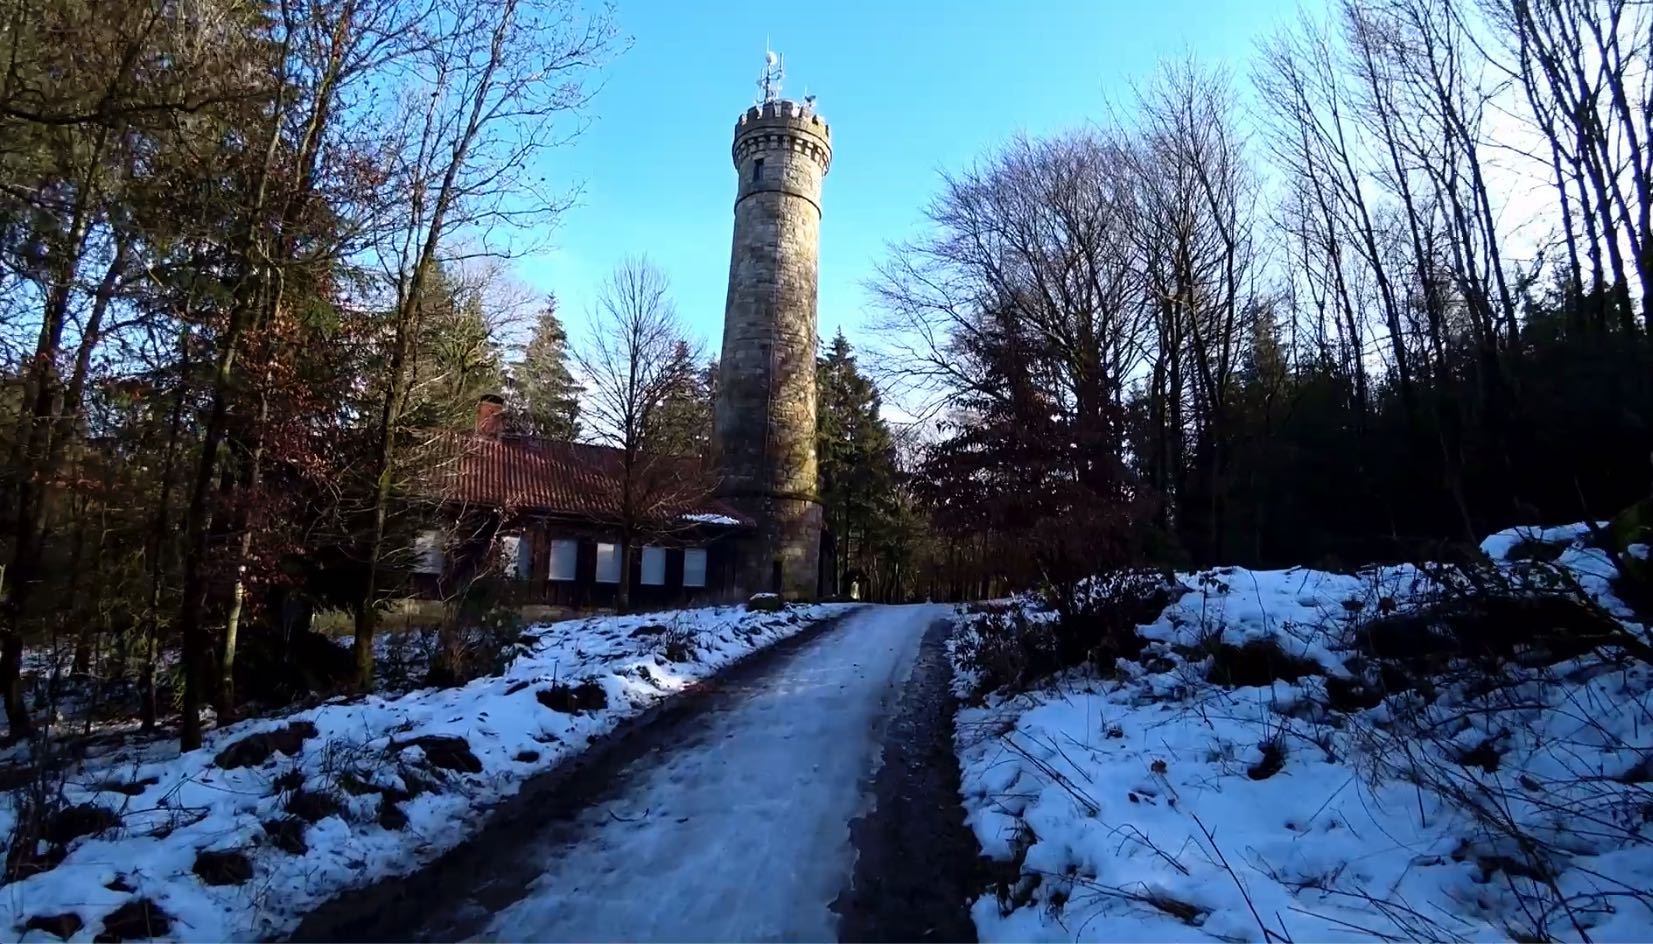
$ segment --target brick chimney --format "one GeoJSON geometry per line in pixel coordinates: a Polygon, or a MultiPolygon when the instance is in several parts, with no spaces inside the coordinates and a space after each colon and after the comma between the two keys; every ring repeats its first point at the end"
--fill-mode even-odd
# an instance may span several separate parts
{"type": "Polygon", "coordinates": [[[504,430],[504,414],[505,406],[503,397],[496,394],[485,394],[478,400],[475,424],[475,433],[490,438],[499,439],[504,430]]]}

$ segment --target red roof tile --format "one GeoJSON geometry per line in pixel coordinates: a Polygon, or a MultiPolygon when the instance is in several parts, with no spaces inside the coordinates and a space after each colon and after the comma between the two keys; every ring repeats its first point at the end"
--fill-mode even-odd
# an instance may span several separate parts
{"type": "MultiPolygon", "coordinates": [[[[418,492],[448,502],[611,520],[618,516],[623,452],[610,447],[524,436],[488,436],[465,432],[440,433],[428,444],[428,459],[418,492]]],[[[751,526],[752,520],[709,494],[714,483],[694,459],[674,458],[651,464],[650,474],[642,477],[654,484],[644,490],[653,494],[659,506],[656,513],[664,519],[691,516],[724,516],[743,526],[751,526]]]]}

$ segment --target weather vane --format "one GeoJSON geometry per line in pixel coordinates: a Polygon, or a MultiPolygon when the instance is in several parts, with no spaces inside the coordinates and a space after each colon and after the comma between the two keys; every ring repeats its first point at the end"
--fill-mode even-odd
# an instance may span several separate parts
{"type": "Polygon", "coordinates": [[[761,91],[760,103],[769,103],[779,100],[781,92],[781,82],[784,75],[784,58],[768,48],[768,43],[766,39],[765,66],[761,77],[757,84],[761,91]]]}

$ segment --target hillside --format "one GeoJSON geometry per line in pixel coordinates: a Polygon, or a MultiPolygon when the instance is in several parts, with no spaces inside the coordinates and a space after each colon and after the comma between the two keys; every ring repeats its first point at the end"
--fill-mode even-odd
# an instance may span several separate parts
{"type": "Polygon", "coordinates": [[[958,715],[957,737],[969,823],[999,870],[996,891],[977,900],[972,912],[983,940],[1646,940],[1653,932],[1653,849],[1649,849],[1653,737],[1646,631],[1609,582],[1616,569],[1583,526],[1503,531],[1483,543],[1484,564],[1371,567],[1354,573],[1223,568],[1175,576],[1116,575],[1092,581],[1067,617],[1030,597],[972,609],[955,642],[959,692],[972,703],[958,715]],[[1056,662],[1066,634],[1107,641],[1079,665],[1034,677],[1056,662]],[[1148,613],[1138,626],[1111,624],[1108,616],[1132,605],[1148,613]]]}

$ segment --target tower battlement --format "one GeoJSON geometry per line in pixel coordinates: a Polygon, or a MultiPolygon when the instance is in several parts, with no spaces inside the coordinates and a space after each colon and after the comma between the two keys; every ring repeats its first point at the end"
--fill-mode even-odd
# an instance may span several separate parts
{"type": "Polygon", "coordinates": [[[830,125],[809,107],[789,100],[778,100],[749,107],[738,121],[736,127],[737,137],[746,128],[760,124],[782,124],[796,126],[801,130],[817,134],[830,140],[830,125]]]}
{"type": "Polygon", "coordinates": [[[823,174],[829,168],[832,152],[830,125],[811,109],[792,101],[780,100],[750,107],[736,123],[732,157],[737,167],[754,152],[770,150],[792,150],[807,154],[820,163],[823,174]]]}

